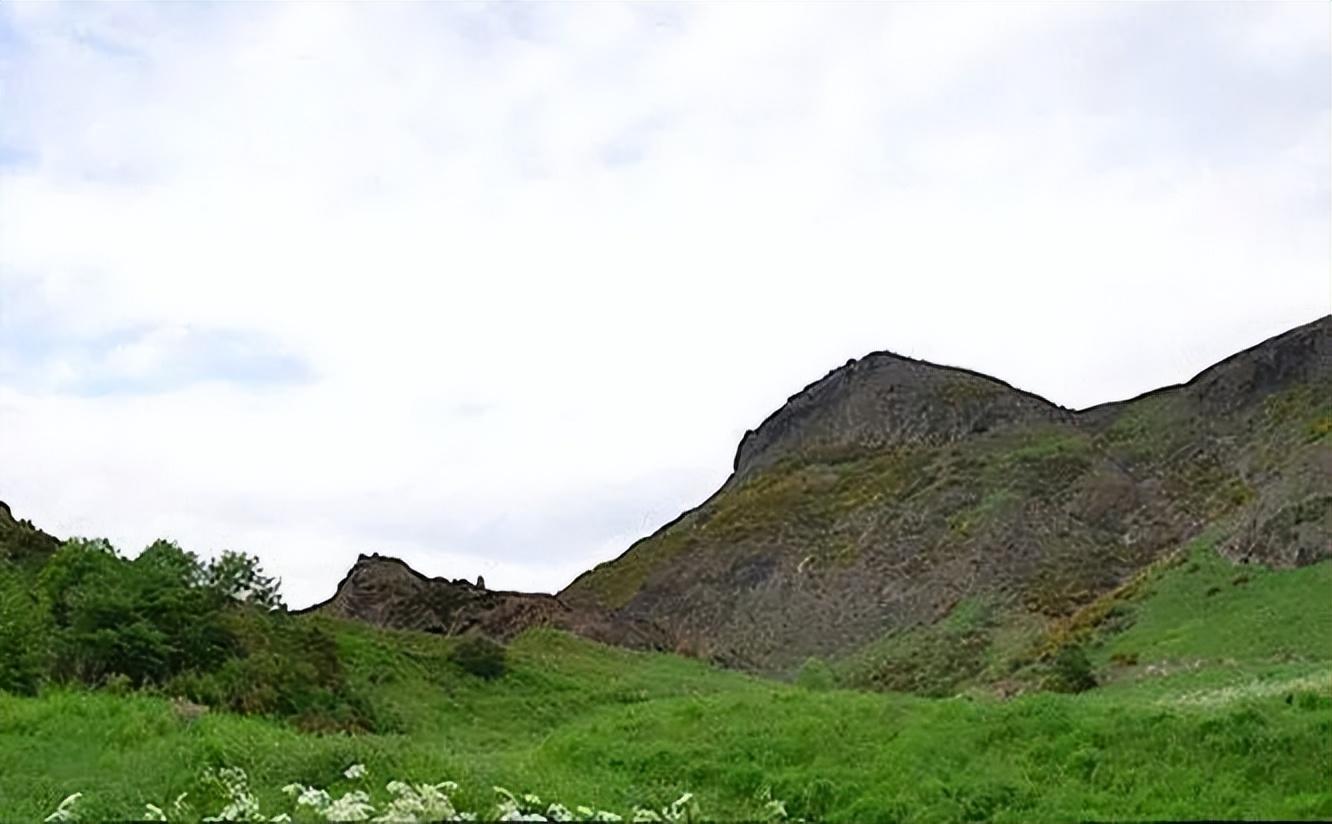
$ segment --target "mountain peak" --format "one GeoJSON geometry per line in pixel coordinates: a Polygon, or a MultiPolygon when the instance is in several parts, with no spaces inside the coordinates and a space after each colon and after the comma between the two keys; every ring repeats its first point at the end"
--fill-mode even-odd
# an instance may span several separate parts
{"type": "Polygon", "coordinates": [[[911,445],[940,444],[1016,423],[1051,422],[1067,419],[1069,412],[1038,396],[1017,389],[1000,380],[965,369],[943,366],[881,350],[849,361],[803,389],[741,440],[734,462],[736,479],[788,458],[821,458],[847,452],[911,445]]]}

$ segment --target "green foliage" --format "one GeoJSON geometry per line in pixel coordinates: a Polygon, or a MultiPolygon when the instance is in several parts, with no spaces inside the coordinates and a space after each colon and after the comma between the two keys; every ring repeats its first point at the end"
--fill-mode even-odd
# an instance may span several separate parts
{"type": "Polygon", "coordinates": [[[838,665],[840,681],[849,686],[879,690],[904,691],[931,696],[951,696],[985,668],[994,624],[992,611],[988,605],[978,600],[963,600],[940,622],[893,633],[861,650],[838,665]]]}
{"type": "Polygon", "coordinates": [[[1097,683],[1090,660],[1081,645],[1069,645],[1060,648],[1053,659],[1048,687],[1056,691],[1078,693],[1097,687],[1097,683]]]}
{"type": "Polygon", "coordinates": [[[796,675],[795,683],[806,689],[819,691],[833,689],[837,684],[836,674],[831,666],[821,658],[815,657],[809,657],[803,664],[796,675]]]}
{"type": "Polygon", "coordinates": [[[464,637],[454,648],[451,655],[452,661],[469,674],[488,680],[499,678],[505,674],[507,667],[506,651],[504,646],[478,632],[464,637]]]}
{"type": "Polygon", "coordinates": [[[313,734],[263,718],[213,712],[189,724],[164,699],[51,689],[38,698],[0,698],[0,793],[9,819],[40,820],[71,792],[82,790],[85,820],[120,820],[142,816],[145,799],[161,804],[187,791],[197,810],[213,811],[216,792],[199,777],[206,768],[233,765],[247,770],[264,811],[291,807],[279,787],[287,781],[328,788],[334,798],[359,786],[342,775],[349,763],[364,763],[373,779],[456,780],[458,809],[491,809],[493,784],[604,809],[665,808],[687,790],[696,793],[699,811],[721,820],[759,820],[769,800],[782,800],[790,818],[835,822],[868,820],[1042,822],[1078,820],[1327,819],[1332,813],[1326,731],[1332,728],[1332,704],[1309,682],[1327,684],[1332,671],[1306,668],[1270,681],[1270,690],[1229,689],[1261,674],[1216,670],[1203,682],[1157,681],[1071,695],[1037,694],[1000,702],[979,696],[965,700],[835,691],[817,692],[713,669],[699,661],[613,649],[552,632],[532,632],[510,644],[507,677],[490,682],[460,676],[449,657],[456,640],[329,621],[350,681],[364,686],[373,705],[398,717],[400,732],[349,736],[313,734]]]}
{"type": "Polygon", "coordinates": [[[0,690],[24,694],[34,694],[44,678],[47,668],[49,633],[46,613],[25,580],[13,566],[0,560],[0,690]]]}
{"type": "Polygon", "coordinates": [[[279,592],[280,580],[263,575],[257,556],[227,550],[211,561],[203,575],[207,585],[231,599],[266,609],[277,609],[283,606],[279,592]]]}
{"type": "Polygon", "coordinates": [[[368,730],[376,727],[373,711],[346,679],[335,640],[320,622],[283,614],[266,615],[251,609],[227,610],[222,620],[236,651],[216,668],[207,671],[191,670],[170,680],[164,691],[207,705],[247,714],[283,716],[292,719],[301,728],[315,730],[368,730]]]}
{"type": "Polygon", "coordinates": [[[365,730],[375,727],[373,712],[345,677],[335,639],[315,620],[298,620],[280,610],[275,580],[264,575],[254,557],[228,551],[206,565],[171,541],[159,540],[129,561],[104,540],[67,541],[49,560],[36,580],[36,597],[26,597],[8,577],[0,581],[0,610],[6,617],[0,628],[1,649],[14,650],[0,666],[0,688],[31,691],[48,673],[54,680],[104,686],[122,692],[132,688],[157,689],[214,707],[243,713],[282,716],[307,729],[365,730]]]}
{"type": "Polygon", "coordinates": [[[208,669],[219,665],[229,652],[229,639],[221,623],[222,596],[202,583],[203,569],[195,556],[166,541],[157,541],[133,561],[122,559],[106,541],[69,541],[51,558],[38,581],[51,606],[55,627],[55,676],[95,683],[113,675],[125,675],[135,686],[159,681],[190,668],[208,669]]]}

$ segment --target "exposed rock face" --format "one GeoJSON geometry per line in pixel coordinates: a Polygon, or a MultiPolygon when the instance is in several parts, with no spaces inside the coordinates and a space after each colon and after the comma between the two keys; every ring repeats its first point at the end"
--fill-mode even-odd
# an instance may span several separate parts
{"type": "Polygon", "coordinates": [[[876,352],[838,368],[789,399],[786,404],[743,438],[735,459],[732,483],[776,462],[803,456],[833,455],[916,445],[940,445],[1007,425],[1069,421],[1069,412],[1033,394],[1025,393],[995,379],[960,369],[946,368],[885,352],[876,352]]]}
{"type": "Polygon", "coordinates": [[[1068,614],[1195,536],[1206,535],[1235,561],[1294,566],[1332,555],[1332,319],[1325,317],[1228,358],[1185,384],[1075,413],[982,375],[880,353],[846,364],[804,390],[742,439],[731,478],[708,501],[569,585],[561,599],[659,623],[684,647],[724,661],[767,671],[787,670],[810,656],[847,653],[897,630],[938,620],[962,599],[981,598],[1041,620],[1068,614]]]}
{"type": "Polygon", "coordinates": [[[639,649],[664,649],[669,645],[666,635],[650,621],[629,617],[618,618],[597,607],[570,607],[553,595],[488,590],[462,579],[427,578],[397,558],[362,554],[338,587],[332,598],[301,612],[316,611],[333,616],[366,621],[379,626],[454,635],[477,631],[504,641],[531,627],[544,626],[568,631],[605,643],[639,649]]]}

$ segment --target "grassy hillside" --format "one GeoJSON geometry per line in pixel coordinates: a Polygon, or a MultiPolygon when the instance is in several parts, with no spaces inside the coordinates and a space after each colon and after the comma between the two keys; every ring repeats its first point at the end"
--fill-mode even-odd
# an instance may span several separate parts
{"type": "Polygon", "coordinates": [[[459,782],[459,808],[485,812],[495,806],[492,785],[627,814],[637,805],[660,809],[688,790],[706,817],[761,819],[777,799],[791,816],[822,820],[1001,821],[1174,818],[1327,818],[1332,816],[1332,641],[1326,600],[1332,564],[1278,572],[1233,567],[1202,549],[1157,574],[1094,628],[1088,647],[1104,686],[1078,695],[1030,694],[1007,701],[982,696],[938,698],[805,687],[746,677],[682,657],[615,650],[551,631],[530,632],[509,646],[507,674],[490,681],[464,673],[450,655],[458,640],[308,617],[336,641],[347,680],[371,704],[380,732],[314,734],[275,719],[208,712],[194,720],[166,699],[146,694],[48,689],[35,698],[0,697],[0,818],[40,820],[71,792],[83,791],[81,811],[88,820],[143,815],[145,801],[164,806],[183,791],[199,813],[218,811],[223,800],[201,776],[206,767],[235,766],[245,769],[266,813],[292,809],[279,789],[289,781],[341,790],[399,779],[459,782]],[[367,779],[349,780],[341,772],[353,762],[367,765],[367,779]]]}

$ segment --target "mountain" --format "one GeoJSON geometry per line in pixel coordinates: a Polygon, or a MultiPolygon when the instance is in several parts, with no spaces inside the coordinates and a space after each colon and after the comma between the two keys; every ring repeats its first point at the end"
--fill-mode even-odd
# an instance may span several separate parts
{"type": "MultiPolygon", "coordinates": [[[[1019,666],[1031,646],[1149,568],[1182,556],[1187,542],[1202,540],[1233,562],[1284,567],[1306,565],[1332,555],[1332,315],[1258,344],[1211,367],[1188,382],[1124,401],[1073,412],[981,374],[880,352],[849,362],[798,393],[741,440],[731,476],[714,495],[614,559],[582,575],[559,595],[562,602],[661,625],[681,648],[730,664],[767,672],[789,671],[812,656],[847,659],[873,652],[912,683],[914,663],[883,653],[896,639],[936,631],[947,645],[973,644],[972,661],[989,661],[999,673],[1019,666]],[[959,621],[972,629],[948,636],[959,621]]],[[[885,676],[880,683],[900,688],[903,679],[885,676]]]]}
{"type": "Polygon", "coordinates": [[[539,626],[565,630],[603,643],[638,649],[666,649],[669,637],[650,620],[629,616],[618,616],[593,605],[569,606],[553,595],[487,590],[482,583],[426,577],[397,558],[362,554],[341,582],[331,598],[300,612],[314,612],[341,618],[359,619],[381,627],[416,630],[446,635],[459,635],[474,631],[507,641],[528,629],[539,626]]]}

